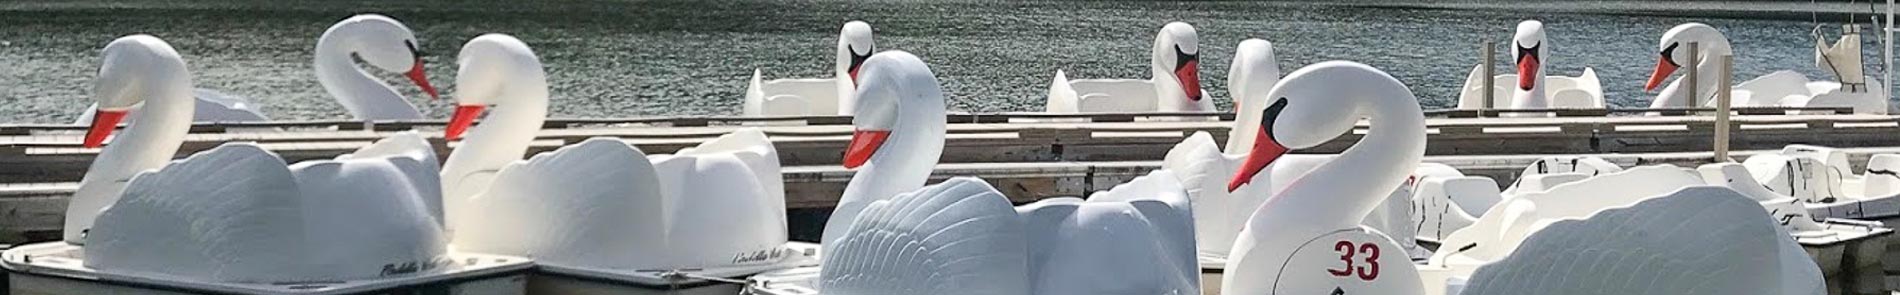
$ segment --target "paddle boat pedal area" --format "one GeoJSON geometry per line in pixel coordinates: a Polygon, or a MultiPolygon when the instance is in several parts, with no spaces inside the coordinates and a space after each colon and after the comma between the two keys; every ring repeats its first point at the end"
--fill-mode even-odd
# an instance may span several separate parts
{"type": "MultiPolygon", "coordinates": [[[[118,275],[85,267],[83,249],[60,241],[15,247],[0,254],[0,266],[8,271],[7,293],[17,295],[56,294],[372,294],[524,295],[528,272],[532,267],[531,260],[516,257],[467,253],[452,253],[438,266],[440,270],[418,275],[400,275],[382,279],[314,282],[238,283],[182,281],[176,278],[118,275]]],[[[393,273],[416,272],[418,265],[386,265],[383,271],[393,273]]]]}
{"type": "MultiPolygon", "coordinates": [[[[723,295],[740,294],[744,288],[745,277],[776,270],[812,267],[818,266],[820,247],[817,243],[790,242],[770,253],[753,253],[734,258],[738,265],[694,269],[621,271],[566,267],[541,264],[530,278],[528,284],[529,294],[592,295],[624,294],[639,295],[723,295]]],[[[815,267],[811,277],[816,278],[815,267]]]]}

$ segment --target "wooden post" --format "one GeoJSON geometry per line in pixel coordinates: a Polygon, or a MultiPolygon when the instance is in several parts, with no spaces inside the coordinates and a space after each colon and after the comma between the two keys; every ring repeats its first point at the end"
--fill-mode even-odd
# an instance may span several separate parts
{"type": "Polygon", "coordinates": [[[1481,96],[1483,100],[1477,112],[1476,117],[1483,118],[1485,110],[1494,108],[1495,94],[1495,46],[1494,41],[1487,39],[1483,43],[1482,52],[1483,84],[1484,88],[1481,92],[1481,96]]]}
{"type": "Polygon", "coordinates": [[[1724,69],[1721,73],[1717,91],[1717,109],[1714,130],[1715,130],[1713,146],[1714,162],[1720,163],[1733,161],[1729,157],[1730,131],[1730,109],[1732,101],[1732,92],[1731,88],[1733,55],[1724,55],[1719,58],[1724,69]]]}
{"type": "Polygon", "coordinates": [[[1699,42],[1690,42],[1687,47],[1688,51],[1688,59],[1681,67],[1687,69],[1684,79],[1687,92],[1686,101],[1686,108],[1695,108],[1700,98],[1698,90],[1698,76],[1699,46],[1699,42]]]}

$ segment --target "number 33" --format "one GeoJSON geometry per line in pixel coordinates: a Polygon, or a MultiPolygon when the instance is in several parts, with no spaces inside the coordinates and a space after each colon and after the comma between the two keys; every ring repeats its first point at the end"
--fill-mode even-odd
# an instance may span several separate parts
{"type": "Polygon", "coordinates": [[[1356,275],[1362,281],[1371,281],[1377,279],[1379,272],[1379,265],[1377,260],[1380,256],[1380,247],[1374,243],[1368,243],[1356,245],[1350,241],[1338,241],[1333,248],[1341,254],[1340,258],[1345,264],[1342,269],[1327,269],[1328,273],[1336,277],[1347,277],[1356,275]],[[1362,260],[1368,265],[1358,266],[1353,258],[1357,253],[1364,253],[1368,256],[1362,260]]]}

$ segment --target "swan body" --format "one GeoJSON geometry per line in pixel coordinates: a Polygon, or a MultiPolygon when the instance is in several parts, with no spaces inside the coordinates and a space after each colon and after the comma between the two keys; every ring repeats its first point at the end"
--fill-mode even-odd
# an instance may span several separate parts
{"type": "Polygon", "coordinates": [[[363,265],[423,265],[421,274],[444,271],[434,267],[449,253],[432,200],[437,199],[434,153],[419,134],[409,133],[382,140],[353,154],[330,160],[304,162],[286,166],[281,158],[251,143],[231,143],[178,161],[133,179],[122,198],[98,216],[84,249],[86,266],[107,273],[146,277],[162,277],[223,282],[298,282],[372,279],[391,275],[388,270],[363,265]]]}
{"type": "MultiPolygon", "coordinates": [[[[1664,34],[1659,45],[1660,59],[1645,88],[1653,90],[1686,63],[1689,57],[1687,43],[1699,42],[1701,62],[1689,68],[1698,73],[1698,92],[1692,95],[1688,93],[1680,78],[1672,82],[1660,92],[1651,107],[1711,106],[1723,67],[1717,57],[1733,54],[1729,41],[1723,34],[1712,27],[1702,23],[1687,23],[1675,27],[1664,34]]],[[[1844,87],[1837,81],[1812,81],[1803,75],[1790,71],[1778,71],[1733,86],[1732,106],[1789,107],[1852,107],[1856,113],[1887,114],[1887,90],[1866,82],[1864,88],[1844,87]]],[[[1860,81],[1873,80],[1869,77],[1860,77],[1860,81]]],[[[1857,43],[1858,37],[1849,35],[1857,43]]],[[[1831,72],[1834,67],[1823,67],[1831,72]]]]}
{"type": "Polygon", "coordinates": [[[862,64],[876,51],[870,24],[860,21],[850,21],[844,25],[838,41],[834,77],[828,78],[762,80],[762,70],[756,70],[749,81],[742,114],[750,116],[853,115],[855,105],[855,90],[862,64]]]}
{"type": "Polygon", "coordinates": [[[458,56],[460,67],[457,77],[457,107],[446,130],[445,139],[460,140],[466,131],[467,137],[444,162],[441,173],[444,208],[448,213],[448,229],[453,233],[462,225],[471,223],[461,220],[469,218],[471,199],[488,190],[501,170],[520,161],[546,118],[549,97],[545,73],[536,55],[526,44],[510,36],[498,34],[487,34],[472,39],[463,46],[458,56]],[[481,128],[468,129],[491,105],[498,107],[486,116],[481,128]]]}
{"type": "MultiPolygon", "coordinates": [[[[1563,220],[1596,220],[1617,208],[1632,207],[1653,200],[1663,200],[1685,195],[1710,195],[1750,202],[1746,196],[1728,189],[1698,187],[1706,184],[1702,176],[1693,171],[1671,166],[1645,166],[1593,177],[1586,180],[1557,185],[1545,191],[1527,193],[1503,200],[1471,225],[1446,237],[1440,249],[1459,249],[1455,251],[1440,251],[1427,264],[1432,267],[1445,269],[1452,277],[1469,276],[1471,286],[1480,285],[1479,279],[1490,275],[1474,275],[1475,271],[1517,256],[1547,257],[1556,253],[1580,253],[1573,250],[1549,253],[1550,244],[1533,245],[1534,236],[1548,235],[1570,240],[1608,241],[1628,238],[1626,233],[1563,230],[1548,232],[1563,220]]],[[[1774,254],[1754,249],[1750,257],[1770,257],[1780,262],[1754,267],[1774,273],[1777,285],[1760,294],[1809,294],[1823,290],[1819,269],[1787,231],[1768,219],[1762,206],[1758,203],[1744,213],[1711,213],[1733,210],[1707,205],[1707,201],[1693,201],[1704,205],[1691,205],[1716,211],[1693,211],[1730,218],[1767,221],[1767,232],[1757,235],[1774,238],[1761,246],[1774,254]]],[[[1622,228],[1658,231],[1652,241],[1642,241],[1647,238],[1604,243],[1610,245],[1623,242],[1644,243],[1677,243],[1671,247],[1653,246],[1644,248],[1584,246],[1579,247],[1610,249],[1652,249],[1663,252],[1618,253],[1611,256],[1642,255],[1647,258],[1668,253],[1669,249],[1707,249],[1729,244],[1730,239],[1694,237],[1691,233],[1718,233],[1724,227],[1736,227],[1751,221],[1729,220],[1711,224],[1695,223],[1674,225],[1684,219],[1672,218],[1667,221],[1649,221],[1629,215],[1604,220],[1622,220],[1622,228]],[[1669,222],[1672,226],[1640,225],[1651,222],[1669,222]],[[1712,227],[1706,229],[1682,230],[1696,226],[1712,227]]],[[[1621,260],[1618,268],[1655,270],[1655,275],[1646,271],[1639,276],[1665,277],[1665,271],[1677,263],[1726,263],[1717,261],[1687,262],[1671,260],[1650,261],[1636,260],[1621,260]],[[1662,266],[1638,266],[1644,263],[1663,263],[1662,266]]],[[[1704,289],[1687,288],[1680,284],[1717,279],[1676,279],[1663,283],[1677,286],[1663,289],[1673,293],[1704,289]]],[[[1746,273],[1722,274],[1720,281],[1738,280],[1759,281],[1746,273]]],[[[1547,275],[1530,272],[1524,277],[1553,278],[1547,275]]],[[[1674,216],[1669,213],[1646,216],[1674,216]]],[[[1598,243],[1575,243],[1581,245],[1594,245],[1598,243]]],[[[1582,277],[1587,281],[1601,278],[1582,277]]],[[[1501,286],[1516,283],[1494,283],[1501,286]]]]}
{"type": "Polygon", "coordinates": [[[1192,214],[1183,190],[1166,170],[1157,171],[1084,200],[1073,198],[1049,199],[1011,209],[1007,198],[981,179],[959,177],[869,205],[827,255],[820,277],[823,294],[1201,294],[1197,279],[1199,272],[1193,257],[1192,214]]]}
{"type": "MultiPolygon", "coordinates": [[[[1515,246],[1516,250],[1476,269],[1459,294],[1823,294],[1819,270],[1768,216],[1755,213],[1762,209],[1733,190],[1707,186],[1678,189],[1660,196],[1579,216],[1550,220],[1515,246]],[[1811,279],[1811,285],[1789,286],[1791,278],[1811,279]],[[1791,269],[1802,269],[1808,272],[1787,273],[1791,269]],[[1785,252],[1791,246],[1796,252],[1785,252]]],[[[1513,204],[1535,217],[1552,206],[1544,205],[1532,209],[1513,204]]]]}
{"type": "MultiPolygon", "coordinates": [[[[1121,112],[1202,112],[1215,110],[1213,102],[1202,98],[1198,72],[1199,57],[1198,38],[1192,26],[1182,22],[1173,22],[1164,26],[1157,35],[1151,55],[1151,79],[1069,79],[1063,71],[1058,70],[1051,84],[1045,111],[1053,113],[1121,112]]],[[[1271,48],[1267,47],[1265,58],[1266,65],[1272,65],[1271,48]]],[[[1277,75],[1277,65],[1272,67],[1277,75]]]]}
{"type": "MultiPolygon", "coordinates": [[[[1593,69],[1586,67],[1581,76],[1573,77],[1558,75],[1548,75],[1546,70],[1550,55],[1550,47],[1542,22],[1534,20],[1520,22],[1513,38],[1512,47],[1513,62],[1516,66],[1516,73],[1495,75],[1495,81],[1500,81],[1490,91],[1494,92],[1492,108],[1525,109],[1560,108],[1605,108],[1605,102],[1601,84],[1593,69]]],[[[1458,109],[1477,109],[1482,107],[1484,94],[1482,64],[1471,71],[1461,92],[1458,109]]]]}
{"type": "MultiPolygon", "coordinates": [[[[416,39],[407,27],[392,18],[374,14],[362,14],[340,21],[328,29],[319,39],[314,55],[318,82],[353,118],[364,121],[383,120],[420,120],[424,117],[397,91],[357,66],[354,60],[359,58],[370,65],[387,71],[402,72],[423,91],[433,97],[437,94],[426,78],[416,39]]],[[[194,91],[195,105],[194,122],[250,122],[270,120],[255,100],[207,89],[198,89],[194,91]]],[[[99,107],[95,103],[74,124],[85,124],[91,121],[93,111],[99,107]]],[[[129,117],[137,117],[140,112],[135,106],[129,117]]]]}

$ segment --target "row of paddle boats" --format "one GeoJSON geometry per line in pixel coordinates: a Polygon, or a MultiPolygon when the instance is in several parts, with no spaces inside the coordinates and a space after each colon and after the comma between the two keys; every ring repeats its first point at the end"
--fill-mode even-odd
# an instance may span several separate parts
{"type": "MultiPolygon", "coordinates": [[[[373,68],[401,73],[431,97],[438,95],[424,73],[416,36],[403,23],[385,16],[369,14],[352,17],[333,25],[320,36],[313,55],[318,82],[352,117],[361,120],[416,120],[424,117],[402,94],[352,61],[359,60],[373,68]]],[[[1199,73],[1200,47],[1195,30],[1190,24],[1175,22],[1164,25],[1156,35],[1150,58],[1150,78],[1070,79],[1064,70],[1056,70],[1043,111],[1048,113],[1215,112],[1214,100],[1204,99],[1199,73]]],[[[1487,85],[1483,64],[1473,68],[1459,93],[1457,109],[1605,109],[1604,91],[1594,69],[1586,67],[1579,76],[1554,75],[1547,70],[1553,56],[1544,23],[1529,19],[1518,25],[1509,45],[1514,71],[1495,75],[1487,85]]],[[[1852,108],[1856,113],[1887,114],[1887,90],[1864,74],[1858,27],[1850,25],[1833,46],[1817,39],[1816,66],[1836,78],[1815,81],[1795,71],[1777,71],[1733,86],[1734,107],[1852,108]]],[[[862,63],[877,49],[870,24],[853,20],[842,27],[837,42],[832,78],[766,79],[760,69],[748,80],[740,113],[748,116],[855,115],[855,92],[862,63]]],[[[1718,29],[1705,24],[1687,23],[1666,31],[1657,47],[1658,60],[1644,89],[1662,89],[1651,103],[1652,108],[1713,106],[1722,73],[1728,70],[1716,57],[1733,55],[1729,41],[1718,29]],[[1695,83],[1685,83],[1680,72],[1697,72],[1695,83]],[[1664,86],[1664,81],[1676,76],[1682,77],[1664,86]],[[1689,53],[1692,42],[1698,50],[1689,53]]],[[[245,97],[207,89],[195,89],[194,122],[270,121],[257,102],[245,97]]],[[[1229,73],[1229,90],[1254,92],[1234,96],[1263,95],[1272,80],[1261,78],[1281,76],[1278,64],[1235,62],[1229,73]]],[[[1241,49],[1235,58],[1275,61],[1271,44],[1262,42],[1263,50],[1241,49]]],[[[93,111],[83,112],[75,124],[91,122],[93,111]]],[[[1550,113],[1508,113],[1514,116],[1546,116],[1550,113]]]]}
{"type": "MultiPolygon", "coordinates": [[[[1407,86],[1374,67],[1342,60],[1309,65],[1282,77],[1256,76],[1236,85],[1265,88],[1264,95],[1237,97],[1244,107],[1224,149],[1203,132],[1187,139],[1167,155],[1162,169],[1086,198],[1054,198],[1017,206],[980,178],[956,178],[926,186],[944,145],[946,101],[936,76],[921,58],[899,50],[870,54],[853,71],[853,134],[843,165],[857,169],[816,244],[788,241],[780,163],[767,135],[747,128],[671,155],[648,155],[616,138],[597,138],[523,158],[546,116],[549,90],[540,61],[525,42],[493,33],[470,40],[457,56],[456,110],[443,134],[454,150],[442,163],[421,132],[393,136],[336,159],[290,163],[252,143],[233,142],[180,159],[173,158],[194,116],[194,90],[182,56],[159,38],[135,34],[107,44],[93,94],[98,106],[84,145],[105,145],[71,200],[62,241],[20,246],[0,255],[16,290],[87,293],[71,286],[92,284],[186,292],[339,294],[411,289],[430,284],[460,284],[451,293],[489,294],[598,292],[684,294],[1192,294],[1213,291],[1238,294],[1823,294],[1821,268],[1801,250],[1801,239],[1849,239],[1886,233],[1883,227],[1825,219],[1863,214],[1894,199],[1885,156],[1870,174],[1849,179],[1827,149],[1806,146],[1749,163],[1697,167],[1650,166],[1625,169],[1586,158],[1553,158],[1528,169],[1520,182],[1503,190],[1443,166],[1420,162],[1426,145],[1423,114],[1407,86]],[[1335,156],[1290,154],[1347,133],[1362,119],[1372,124],[1360,143],[1335,156]],[[143,113],[120,132],[116,124],[136,107],[143,113]],[[1854,186],[1835,195],[1815,191],[1816,185],[1854,186]],[[1837,169],[1838,182],[1808,176],[1823,169],[1837,169]],[[1208,270],[1218,270],[1218,283],[1201,283],[1208,270]],[[619,286],[582,289],[569,281],[619,286]],[[68,284],[18,284],[35,278],[68,284]]],[[[1271,56],[1266,41],[1248,40],[1241,56],[1271,56]]],[[[1273,59],[1245,58],[1236,68],[1269,68],[1273,59]]]]}

